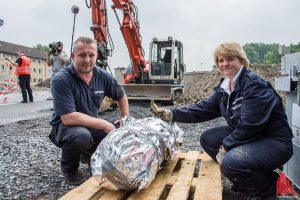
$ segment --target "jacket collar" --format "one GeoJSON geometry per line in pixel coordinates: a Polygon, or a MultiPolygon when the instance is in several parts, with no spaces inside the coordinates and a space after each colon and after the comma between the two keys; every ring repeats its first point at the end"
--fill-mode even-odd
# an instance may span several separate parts
{"type": "Polygon", "coordinates": [[[75,69],[74,68],[73,63],[71,63],[67,68],[67,69],[70,73],[71,75],[75,75],[76,73],[75,69]]]}
{"type": "MultiPolygon", "coordinates": [[[[238,78],[235,82],[235,87],[233,92],[240,90],[240,84],[244,74],[245,74],[246,71],[248,71],[246,67],[243,67],[243,68],[238,78]]],[[[225,78],[223,78],[225,77],[221,78],[220,83],[213,89],[217,92],[225,92],[223,88],[220,87],[225,78]]]]}

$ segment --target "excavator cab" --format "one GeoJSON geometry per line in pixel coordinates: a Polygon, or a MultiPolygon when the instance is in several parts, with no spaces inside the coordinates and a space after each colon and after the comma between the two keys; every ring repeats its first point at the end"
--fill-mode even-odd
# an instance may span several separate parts
{"type": "Polygon", "coordinates": [[[181,84],[183,78],[183,74],[185,71],[185,66],[183,62],[183,47],[181,42],[168,36],[168,40],[157,40],[157,38],[154,38],[150,45],[150,53],[149,60],[150,70],[149,79],[151,83],[172,84],[181,84]]]}
{"type": "Polygon", "coordinates": [[[149,60],[146,67],[143,72],[143,78],[144,84],[134,83],[134,77],[132,73],[126,73],[124,77],[124,84],[123,86],[127,95],[128,99],[145,100],[159,100],[164,102],[164,103],[172,105],[175,99],[179,97],[183,92],[183,87],[182,83],[184,73],[186,68],[183,59],[183,46],[181,42],[177,40],[169,36],[167,40],[158,40],[157,38],[153,38],[153,40],[150,45],[149,60]]]}

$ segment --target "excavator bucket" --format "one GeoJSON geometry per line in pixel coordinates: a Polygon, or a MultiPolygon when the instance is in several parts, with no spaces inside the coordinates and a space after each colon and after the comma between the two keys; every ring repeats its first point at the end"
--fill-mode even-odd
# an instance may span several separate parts
{"type": "Polygon", "coordinates": [[[143,100],[159,100],[168,101],[172,99],[173,92],[172,90],[172,86],[169,84],[124,84],[123,87],[127,96],[128,99],[143,100]]]}

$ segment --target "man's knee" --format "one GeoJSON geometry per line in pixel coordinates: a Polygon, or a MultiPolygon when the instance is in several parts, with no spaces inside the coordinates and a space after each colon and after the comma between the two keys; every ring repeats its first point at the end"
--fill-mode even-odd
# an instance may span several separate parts
{"type": "Polygon", "coordinates": [[[79,145],[83,146],[87,146],[91,144],[93,140],[90,132],[85,128],[81,127],[82,128],[78,128],[74,142],[75,142],[79,145]]]}
{"type": "Polygon", "coordinates": [[[71,145],[73,146],[71,147],[75,147],[79,149],[86,149],[92,144],[93,140],[92,136],[88,129],[84,127],[72,127],[72,128],[67,131],[69,132],[70,130],[71,134],[70,136],[67,140],[69,141],[65,143],[71,145]]]}

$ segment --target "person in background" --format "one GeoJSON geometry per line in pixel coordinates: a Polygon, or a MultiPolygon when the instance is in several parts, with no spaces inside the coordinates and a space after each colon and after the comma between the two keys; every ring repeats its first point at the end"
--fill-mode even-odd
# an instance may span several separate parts
{"type": "MultiPolygon", "coordinates": [[[[71,54],[71,63],[68,67],[61,70],[53,77],[52,84],[52,89],[54,108],[53,116],[51,122],[52,130],[49,136],[51,140],[54,144],[62,149],[61,166],[62,173],[69,184],[78,185],[82,183],[85,178],[79,170],[78,170],[81,158],[89,162],[92,154],[96,149],[101,140],[111,131],[116,128],[113,124],[104,119],[99,118],[98,114],[100,105],[106,95],[117,102],[121,118],[129,115],[129,111],[127,98],[123,88],[109,73],[102,69],[95,66],[97,57],[97,46],[96,41],[88,37],[80,37],[75,41],[73,51],[71,54]]],[[[118,119],[115,123],[118,123],[118,119]]]]}
{"type": "Polygon", "coordinates": [[[276,183],[278,175],[274,170],[279,168],[289,160],[293,154],[292,132],[287,121],[287,117],[280,97],[269,83],[253,72],[247,69],[249,62],[243,49],[237,42],[226,42],[218,46],[214,53],[214,60],[220,72],[224,77],[218,86],[214,88],[214,93],[206,100],[200,101],[187,107],[177,108],[170,110],[159,108],[154,104],[151,105],[154,114],[164,120],[170,122],[195,123],[211,120],[222,116],[226,119],[227,125],[213,128],[202,133],[200,137],[200,144],[208,155],[220,164],[222,174],[226,176],[233,184],[229,194],[242,193],[250,198],[265,199],[272,199],[276,198],[276,183]]]}
{"type": "Polygon", "coordinates": [[[32,90],[30,84],[30,76],[31,72],[30,67],[31,62],[29,58],[25,56],[23,52],[20,49],[17,54],[18,54],[18,58],[17,59],[14,63],[8,59],[5,59],[9,61],[11,67],[15,67],[15,74],[18,78],[19,82],[19,87],[20,85],[23,101],[22,99],[21,103],[28,103],[27,93],[28,93],[29,101],[32,102],[33,102],[33,97],[32,90]]]}
{"type": "MultiPolygon", "coordinates": [[[[60,42],[53,43],[48,46],[51,47],[51,51],[49,52],[48,53],[47,60],[47,64],[49,67],[52,66],[51,70],[51,74],[50,87],[52,86],[52,80],[55,74],[60,70],[65,67],[69,60],[69,56],[63,51],[63,44],[64,43],[60,42]]],[[[51,100],[53,99],[51,95],[50,97],[47,98],[47,100],[51,100]]]]}

